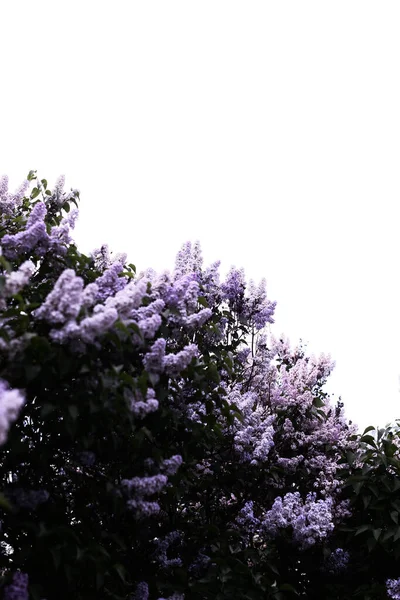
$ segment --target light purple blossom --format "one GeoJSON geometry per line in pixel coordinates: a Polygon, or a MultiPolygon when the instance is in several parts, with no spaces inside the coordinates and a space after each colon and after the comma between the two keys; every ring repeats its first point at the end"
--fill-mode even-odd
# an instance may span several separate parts
{"type": "Polygon", "coordinates": [[[126,286],[128,280],[124,277],[119,277],[119,273],[123,272],[123,266],[120,262],[116,261],[107,268],[101,277],[97,278],[96,283],[98,287],[98,294],[97,301],[104,302],[108,298],[114,296],[126,286]]]}
{"type": "Polygon", "coordinates": [[[132,600],[148,600],[149,598],[149,591],[148,586],[146,582],[141,582],[137,585],[135,593],[132,598],[132,600]]]}
{"type": "Polygon", "coordinates": [[[172,377],[177,376],[189,365],[193,358],[198,356],[199,352],[198,348],[196,344],[188,345],[181,351],[176,354],[169,354],[164,356],[163,364],[165,368],[165,372],[172,377]]]}
{"type": "Polygon", "coordinates": [[[12,583],[5,587],[3,596],[4,600],[29,600],[29,596],[28,587],[29,579],[27,574],[20,571],[14,572],[12,583]]]}
{"type": "Polygon", "coordinates": [[[212,317],[212,310],[209,308],[205,308],[196,313],[189,316],[185,319],[185,325],[192,328],[198,328],[204,325],[204,323],[212,317]]]}
{"type": "Polygon", "coordinates": [[[155,314],[139,321],[138,326],[143,335],[144,339],[152,339],[155,335],[162,323],[162,319],[159,314],[155,314]]]}
{"type": "Polygon", "coordinates": [[[49,243],[49,237],[47,233],[45,223],[42,221],[35,223],[30,227],[13,235],[7,234],[1,239],[4,256],[10,260],[17,258],[19,255],[31,252],[34,249],[36,249],[37,254],[44,255],[47,251],[49,243]]]}
{"type": "Polygon", "coordinates": [[[179,252],[178,252],[175,263],[174,278],[177,279],[184,275],[201,270],[203,261],[201,249],[199,241],[196,241],[192,248],[190,240],[184,244],[179,252]]]}
{"type": "Polygon", "coordinates": [[[14,295],[18,293],[29,281],[35,269],[35,265],[32,261],[28,260],[21,264],[17,271],[14,271],[6,275],[5,287],[4,288],[3,293],[6,297],[14,295]]]}
{"type": "Polygon", "coordinates": [[[158,338],[154,343],[149,352],[145,356],[143,360],[143,364],[146,370],[150,372],[157,373],[162,373],[164,366],[164,360],[166,344],[166,340],[163,338],[158,338]]]}
{"type": "Polygon", "coordinates": [[[279,529],[291,526],[293,530],[293,540],[299,544],[303,550],[304,549],[315,544],[317,540],[325,538],[334,528],[332,510],[333,503],[331,498],[316,500],[315,493],[308,493],[305,503],[302,500],[298,491],[294,493],[287,493],[283,498],[279,497],[276,498],[272,507],[266,514],[263,523],[263,527],[266,532],[276,536],[279,529]]]}
{"type": "Polygon", "coordinates": [[[8,193],[8,177],[9,176],[5,175],[0,178],[0,214],[12,215],[14,213],[15,209],[19,207],[25,195],[25,193],[29,187],[29,180],[24,180],[23,182],[14,194],[8,193]]]}
{"type": "Polygon", "coordinates": [[[386,582],[387,593],[389,597],[393,600],[400,600],[400,578],[396,579],[388,579],[386,582]]]}
{"type": "Polygon", "coordinates": [[[168,476],[175,475],[179,468],[182,464],[182,456],[178,455],[173,455],[170,459],[166,459],[162,462],[161,467],[160,466],[162,472],[168,476]]]}
{"type": "Polygon", "coordinates": [[[78,316],[81,306],[81,296],[84,285],[83,279],[75,274],[74,270],[70,269],[66,269],[60,276],[56,282],[53,289],[46,298],[44,303],[40,307],[34,311],[34,318],[43,319],[53,324],[60,323],[64,323],[70,319],[74,319],[78,316]]]}
{"type": "Polygon", "coordinates": [[[4,379],[0,379],[0,446],[6,442],[9,429],[12,423],[17,420],[20,411],[25,402],[25,396],[21,389],[8,389],[8,384],[4,379]]]}
{"type": "Polygon", "coordinates": [[[156,399],[154,390],[150,388],[147,390],[146,399],[145,401],[142,395],[138,389],[133,392],[129,388],[124,388],[124,396],[130,404],[131,410],[135,417],[142,419],[147,415],[157,410],[159,406],[158,400],[156,399]]]}
{"type": "Polygon", "coordinates": [[[350,554],[342,548],[338,548],[332,552],[326,560],[324,564],[324,569],[328,572],[332,574],[339,574],[346,570],[349,564],[350,554]]]}
{"type": "Polygon", "coordinates": [[[172,544],[181,542],[182,538],[182,533],[178,531],[173,531],[168,534],[162,539],[157,538],[156,542],[157,548],[154,554],[155,558],[162,568],[167,569],[182,566],[182,561],[180,557],[172,558],[168,558],[167,552],[172,544]]]}
{"type": "Polygon", "coordinates": [[[150,516],[159,512],[160,508],[159,504],[156,502],[149,502],[143,498],[159,493],[164,488],[168,481],[167,475],[159,474],[150,477],[135,477],[129,480],[127,479],[122,480],[121,484],[132,496],[127,502],[127,506],[135,511],[135,517],[138,518],[150,516]]]}

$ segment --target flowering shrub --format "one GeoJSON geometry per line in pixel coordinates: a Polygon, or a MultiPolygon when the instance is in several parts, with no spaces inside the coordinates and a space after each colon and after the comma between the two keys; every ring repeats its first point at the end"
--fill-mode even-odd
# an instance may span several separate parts
{"type": "MultiPolygon", "coordinates": [[[[16,193],[10,194],[5,176],[0,181],[0,457],[2,551],[0,555],[3,598],[42,598],[177,600],[290,598],[294,595],[319,598],[352,597],[370,576],[361,570],[369,561],[357,545],[355,530],[366,516],[359,508],[359,498],[351,486],[365,465],[376,474],[376,455],[368,455],[353,426],[344,421],[340,404],[333,408],[323,387],[334,365],[328,356],[308,357],[301,346],[292,349],[287,340],[267,336],[265,326],[272,323],[276,304],[268,299],[265,281],[246,283],[244,271],[233,267],[221,284],[217,262],[204,269],[200,245],[187,242],[179,251],[173,271],[159,274],[150,269],[138,274],[124,253],[112,257],[106,244],[88,256],[80,253],[70,237],[77,217],[78,190],[65,191],[62,177],[52,190],[32,172],[16,193]],[[36,185],[26,197],[31,181],[36,185]]],[[[380,597],[398,592],[391,578],[397,577],[394,563],[380,577],[374,573],[369,590],[376,584],[380,597]]],[[[397,470],[391,476],[397,486],[397,470]]]]}

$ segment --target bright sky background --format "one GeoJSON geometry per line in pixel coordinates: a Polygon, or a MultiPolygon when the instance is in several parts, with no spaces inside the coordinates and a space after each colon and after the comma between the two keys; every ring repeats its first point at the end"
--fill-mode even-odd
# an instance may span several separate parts
{"type": "Polygon", "coordinates": [[[80,217],[74,239],[86,254],[106,241],[114,252],[126,252],[139,271],[150,266],[158,270],[173,267],[175,256],[184,241],[200,239],[206,264],[221,258],[223,275],[233,263],[257,281],[266,276],[270,299],[277,300],[275,334],[285,333],[294,344],[302,337],[311,353],[329,352],[337,364],[328,389],[345,402],[346,416],[361,426],[384,424],[400,416],[399,160],[400,156],[400,5],[398,1],[372,2],[367,0],[223,1],[216,0],[108,1],[92,0],[1,2],[0,6],[1,107],[0,146],[0,174],[8,174],[14,190],[32,168],[53,185],[58,175],[66,174],[66,186],[81,189],[80,217]]]}

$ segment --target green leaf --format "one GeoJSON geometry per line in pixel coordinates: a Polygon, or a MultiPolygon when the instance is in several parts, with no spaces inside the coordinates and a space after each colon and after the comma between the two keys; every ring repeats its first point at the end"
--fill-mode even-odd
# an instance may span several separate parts
{"type": "Polygon", "coordinates": [[[371,529],[371,526],[369,525],[364,524],[357,528],[355,535],[356,536],[362,533],[371,529]]]}
{"type": "Polygon", "coordinates": [[[40,192],[38,188],[36,187],[35,186],[32,190],[31,195],[32,196],[30,196],[32,200],[36,198],[39,194],[40,192]]]}
{"type": "Polygon", "coordinates": [[[74,421],[78,418],[79,414],[78,407],[75,405],[69,405],[68,407],[68,411],[71,417],[74,421]]]}
{"type": "Polygon", "coordinates": [[[364,431],[362,435],[363,436],[370,431],[375,430],[375,427],[373,426],[368,426],[364,431]]]}
{"type": "Polygon", "coordinates": [[[373,530],[373,535],[376,541],[377,540],[378,540],[381,534],[382,530],[382,528],[378,528],[373,530]]]}

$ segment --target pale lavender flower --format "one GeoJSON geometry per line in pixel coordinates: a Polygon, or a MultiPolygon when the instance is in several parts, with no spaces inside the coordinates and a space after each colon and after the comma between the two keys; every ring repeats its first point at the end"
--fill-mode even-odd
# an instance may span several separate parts
{"type": "Polygon", "coordinates": [[[184,321],[185,325],[192,328],[197,328],[202,326],[208,320],[212,317],[212,310],[209,308],[205,308],[196,313],[191,315],[187,317],[184,321]]]}
{"type": "Polygon", "coordinates": [[[29,596],[28,587],[29,579],[27,574],[20,571],[14,572],[12,583],[5,587],[3,596],[4,600],[29,600],[29,596]]]}
{"type": "Polygon", "coordinates": [[[50,235],[49,246],[49,250],[56,252],[57,254],[66,255],[67,247],[72,241],[70,234],[70,229],[74,229],[79,212],[77,208],[75,208],[65,217],[61,221],[60,225],[52,227],[50,235]]]}
{"type": "Polygon", "coordinates": [[[396,579],[388,579],[386,582],[387,593],[389,597],[393,600],[400,600],[400,578],[396,579]]]}
{"type": "Polygon", "coordinates": [[[122,480],[122,485],[139,496],[149,496],[159,492],[164,488],[168,481],[168,477],[162,474],[158,474],[150,477],[135,477],[129,480],[127,479],[122,480]]]}
{"type": "Polygon", "coordinates": [[[253,534],[257,532],[260,526],[260,520],[254,516],[254,505],[253,501],[247,501],[239,512],[238,516],[236,518],[236,522],[243,527],[248,534],[253,534]]]}
{"type": "Polygon", "coordinates": [[[349,564],[350,554],[342,548],[338,548],[332,552],[326,560],[324,564],[324,570],[334,575],[339,574],[346,570],[349,564]]]}
{"type": "Polygon", "coordinates": [[[132,598],[132,600],[148,600],[149,598],[149,591],[148,586],[146,582],[141,582],[137,585],[135,593],[132,598]]]}
{"type": "Polygon", "coordinates": [[[271,510],[266,513],[263,524],[264,531],[276,536],[279,528],[285,528],[289,526],[293,527],[293,539],[304,549],[314,544],[319,539],[323,539],[334,529],[332,511],[332,499],[330,498],[323,500],[315,500],[315,493],[308,494],[304,504],[298,491],[294,493],[287,493],[284,498],[278,497],[275,500],[271,510]]]}
{"type": "Polygon", "coordinates": [[[46,205],[42,202],[37,202],[33,207],[27,221],[26,225],[26,229],[30,228],[37,223],[43,222],[47,212],[46,205]]]}
{"type": "Polygon", "coordinates": [[[27,229],[14,235],[6,234],[2,239],[2,243],[3,253],[6,258],[11,259],[17,258],[20,254],[29,253],[35,248],[38,254],[43,255],[47,252],[49,241],[49,237],[47,233],[45,223],[43,222],[37,222],[27,229]]]}
{"type": "Polygon", "coordinates": [[[157,539],[156,542],[157,548],[154,554],[155,558],[161,566],[163,568],[167,569],[182,566],[182,561],[180,557],[174,558],[168,558],[167,553],[172,543],[181,542],[182,538],[182,533],[178,531],[172,531],[163,538],[165,539],[157,539]]]}
{"type": "Polygon", "coordinates": [[[161,467],[160,466],[162,472],[168,476],[175,475],[179,468],[182,464],[182,456],[178,455],[173,455],[170,459],[166,459],[162,462],[161,467]]]}
{"type": "Polygon", "coordinates": [[[198,348],[196,344],[190,344],[181,351],[176,354],[169,354],[164,356],[164,363],[165,371],[168,375],[172,376],[177,376],[189,365],[193,358],[198,356],[199,352],[198,348]]]}
{"type": "Polygon", "coordinates": [[[35,269],[35,265],[32,261],[28,260],[21,264],[17,271],[11,272],[10,274],[6,274],[6,279],[5,283],[4,292],[3,292],[5,296],[12,296],[18,293],[29,281],[35,269]]]}
{"type": "Polygon", "coordinates": [[[222,294],[222,298],[227,300],[232,303],[235,304],[242,301],[244,296],[245,286],[245,276],[243,268],[239,270],[232,266],[228,274],[226,280],[221,287],[222,294]]]}
{"type": "Polygon", "coordinates": [[[97,296],[98,292],[98,288],[97,284],[93,282],[93,283],[88,284],[84,289],[81,296],[81,303],[82,307],[89,307],[93,306],[96,301],[97,296]]]}
{"type": "Polygon", "coordinates": [[[83,279],[77,276],[73,269],[66,269],[60,276],[56,282],[53,289],[46,298],[44,303],[40,307],[34,311],[34,318],[43,319],[53,324],[60,323],[64,323],[69,319],[74,319],[78,316],[81,306],[81,296],[84,284],[83,279]]]}
{"type": "Polygon", "coordinates": [[[0,378],[0,445],[2,445],[6,442],[8,433],[10,426],[18,417],[20,411],[25,402],[25,397],[22,391],[18,389],[8,390],[8,383],[4,380],[0,378]]]}
{"type": "Polygon", "coordinates": [[[201,251],[200,242],[196,241],[193,247],[190,241],[187,241],[178,253],[175,261],[174,278],[177,279],[184,275],[197,271],[201,271],[203,260],[201,251]]]}
{"type": "Polygon", "coordinates": [[[159,405],[158,401],[155,396],[155,392],[153,389],[149,388],[146,395],[146,400],[144,400],[142,395],[138,389],[134,392],[125,387],[124,392],[124,396],[130,404],[131,410],[135,417],[142,419],[148,414],[154,412],[158,409],[159,405]]]}
{"type": "Polygon", "coordinates": [[[103,312],[84,318],[79,324],[79,332],[77,335],[82,337],[82,340],[87,343],[93,343],[96,337],[102,336],[105,333],[110,330],[117,320],[118,318],[118,312],[113,308],[109,308],[103,312]]]}
{"type": "Polygon", "coordinates": [[[97,278],[96,283],[98,286],[98,301],[103,302],[108,298],[114,296],[119,291],[123,290],[127,283],[127,279],[124,277],[119,277],[119,273],[123,272],[123,266],[120,262],[116,262],[107,268],[101,277],[97,278]]]}
{"type": "Polygon", "coordinates": [[[118,312],[120,318],[129,318],[133,309],[137,309],[142,303],[143,299],[147,296],[147,280],[142,280],[138,281],[131,281],[122,289],[115,294],[115,296],[107,298],[104,305],[99,305],[94,308],[94,312],[99,312],[109,307],[115,308],[118,312]]]}
{"type": "Polygon", "coordinates": [[[145,339],[152,339],[155,335],[162,323],[162,317],[158,314],[154,314],[151,316],[146,318],[139,321],[138,326],[142,334],[145,339]]]}
{"type": "Polygon", "coordinates": [[[198,554],[194,561],[190,565],[188,571],[198,577],[202,575],[209,565],[211,561],[209,556],[203,552],[204,549],[198,552],[198,554]]]}
{"type": "Polygon", "coordinates": [[[127,506],[135,511],[135,518],[138,519],[151,516],[158,513],[160,509],[158,502],[151,502],[144,499],[146,496],[150,496],[160,492],[164,488],[168,481],[167,476],[160,474],[148,477],[135,477],[129,480],[125,479],[121,481],[123,488],[133,496],[127,501],[127,506]]]}
{"type": "Polygon", "coordinates": [[[1,198],[7,194],[8,190],[8,185],[9,179],[7,175],[3,175],[0,179],[0,198],[1,198]]]}
{"type": "Polygon", "coordinates": [[[160,338],[155,341],[150,350],[143,359],[143,364],[146,370],[150,372],[159,373],[163,372],[163,363],[165,354],[166,342],[165,338],[160,338]]]}

